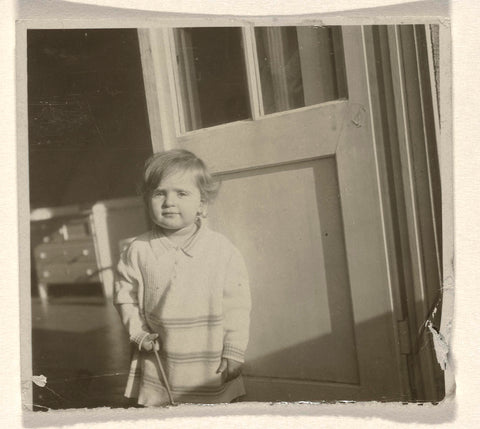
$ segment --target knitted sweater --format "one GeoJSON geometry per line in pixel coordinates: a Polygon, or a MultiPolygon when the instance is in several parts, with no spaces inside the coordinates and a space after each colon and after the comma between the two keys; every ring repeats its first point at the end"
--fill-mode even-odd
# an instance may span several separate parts
{"type": "MultiPolygon", "coordinates": [[[[175,401],[182,402],[212,403],[227,402],[245,393],[241,376],[224,384],[221,374],[216,373],[222,357],[243,362],[249,335],[250,296],[247,273],[243,259],[237,249],[222,235],[200,224],[199,229],[182,248],[177,247],[157,229],[136,238],[122,254],[117,269],[114,301],[132,342],[138,344],[146,333],[159,333],[160,355],[175,401]]],[[[147,406],[163,405],[168,402],[168,395],[159,375],[153,352],[138,351],[138,345],[133,354],[125,396],[138,398],[138,403],[147,406]]]]}

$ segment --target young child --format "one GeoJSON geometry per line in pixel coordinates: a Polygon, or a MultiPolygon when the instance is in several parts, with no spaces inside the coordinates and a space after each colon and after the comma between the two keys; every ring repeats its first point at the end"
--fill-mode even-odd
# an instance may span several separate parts
{"type": "Polygon", "coordinates": [[[250,296],[247,273],[243,259],[237,249],[222,235],[209,229],[202,220],[206,215],[208,204],[215,198],[217,188],[203,162],[192,153],[184,150],[172,150],[152,156],[146,163],[143,176],[142,193],[153,224],[152,230],[136,238],[122,254],[117,269],[114,301],[132,342],[135,346],[125,396],[137,399],[139,405],[156,406],[169,404],[168,393],[160,375],[153,348],[157,347],[175,402],[208,403],[229,402],[245,394],[240,372],[249,335],[250,296]]]}

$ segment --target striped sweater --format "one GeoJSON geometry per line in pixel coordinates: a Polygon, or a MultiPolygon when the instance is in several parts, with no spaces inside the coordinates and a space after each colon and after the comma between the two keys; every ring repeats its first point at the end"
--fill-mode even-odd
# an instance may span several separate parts
{"type": "MultiPolygon", "coordinates": [[[[243,362],[249,335],[250,296],[247,273],[243,259],[237,249],[222,235],[201,224],[199,229],[182,248],[177,247],[157,229],[136,238],[122,254],[117,268],[114,301],[132,342],[138,344],[146,333],[158,333],[161,359],[175,400],[179,402],[206,403],[228,402],[245,393],[241,377],[223,384],[221,375],[216,373],[222,357],[243,362]]],[[[167,391],[160,380],[153,352],[139,351],[135,346],[125,396],[138,398],[138,403],[147,406],[163,405],[168,402],[167,391]]]]}

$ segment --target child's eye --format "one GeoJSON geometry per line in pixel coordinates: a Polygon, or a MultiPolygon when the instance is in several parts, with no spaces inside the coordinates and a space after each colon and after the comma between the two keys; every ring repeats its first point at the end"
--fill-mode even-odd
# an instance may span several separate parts
{"type": "Polygon", "coordinates": [[[188,194],[188,192],[184,191],[179,191],[178,194],[178,196],[183,197],[187,196],[188,194]]]}

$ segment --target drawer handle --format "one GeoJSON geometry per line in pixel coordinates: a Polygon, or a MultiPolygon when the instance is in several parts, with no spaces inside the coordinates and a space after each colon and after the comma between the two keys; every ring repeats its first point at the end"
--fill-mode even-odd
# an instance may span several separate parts
{"type": "Polygon", "coordinates": [[[39,256],[41,260],[42,259],[45,259],[47,256],[48,255],[44,252],[40,252],[39,256]]]}
{"type": "Polygon", "coordinates": [[[88,249],[83,249],[82,251],[82,255],[84,256],[88,256],[90,253],[88,249]]]}
{"type": "Polygon", "coordinates": [[[86,274],[89,276],[91,276],[93,274],[93,270],[89,268],[86,270],[86,274]]]}
{"type": "Polygon", "coordinates": [[[50,277],[50,272],[48,270],[44,270],[46,271],[43,271],[42,275],[44,275],[42,276],[46,278],[50,277]]]}

